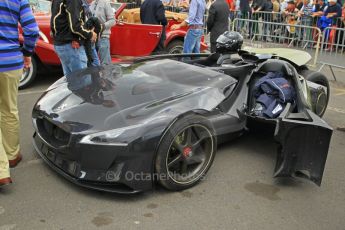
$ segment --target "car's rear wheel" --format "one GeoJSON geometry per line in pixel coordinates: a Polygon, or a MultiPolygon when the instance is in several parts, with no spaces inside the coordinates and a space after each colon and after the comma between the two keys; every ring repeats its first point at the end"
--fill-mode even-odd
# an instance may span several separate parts
{"type": "Polygon", "coordinates": [[[184,42],[180,40],[175,40],[173,41],[168,44],[166,49],[169,54],[182,54],[183,52],[183,44],[184,42]]]}
{"type": "Polygon", "coordinates": [[[213,162],[217,147],[215,133],[210,122],[204,117],[197,115],[192,115],[181,118],[174,123],[165,134],[160,144],[157,154],[155,165],[157,176],[159,181],[162,186],[169,190],[182,190],[193,186],[201,180],[207,172],[213,162]]]}
{"type": "Polygon", "coordinates": [[[330,95],[330,89],[329,82],[325,75],[322,74],[322,73],[310,70],[303,70],[302,69],[301,74],[307,80],[323,86],[326,87],[326,94],[321,94],[316,98],[314,99],[314,103],[313,110],[319,117],[323,116],[326,110],[328,103],[330,95]]]}
{"type": "Polygon", "coordinates": [[[29,86],[34,80],[36,76],[37,70],[37,62],[35,58],[35,57],[32,56],[31,59],[31,65],[29,69],[25,69],[23,72],[22,76],[19,83],[19,89],[23,89],[29,86]]]}

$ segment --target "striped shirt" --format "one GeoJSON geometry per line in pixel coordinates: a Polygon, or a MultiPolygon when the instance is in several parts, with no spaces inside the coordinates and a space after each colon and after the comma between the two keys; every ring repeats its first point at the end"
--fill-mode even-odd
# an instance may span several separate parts
{"type": "Polygon", "coordinates": [[[302,19],[310,18],[311,15],[313,11],[313,5],[311,4],[306,4],[308,5],[303,5],[301,11],[303,12],[302,19]]]}
{"type": "Polygon", "coordinates": [[[4,72],[13,70],[17,70],[23,68],[23,54],[26,56],[31,56],[32,54],[39,35],[39,30],[29,5],[28,0],[1,0],[0,3],[0,72],[4,72]],[[20,23],[23,31],[24,43],[22,49],[20,45],[19,38],[18,23],[20,23]]]}

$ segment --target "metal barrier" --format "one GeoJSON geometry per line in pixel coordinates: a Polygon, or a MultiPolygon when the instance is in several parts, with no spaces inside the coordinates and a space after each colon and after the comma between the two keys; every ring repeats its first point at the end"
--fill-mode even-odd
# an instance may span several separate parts
{"type": "MultiPolygon", "coordinates": [[[[345,51],[345,30],[342,18],[334,18],[327,28],[320,30],[322,17],[302,16],[296,14],[276,12],[257,12],[253,14],[249,12],[244,13],[239,11],[231,11],[229,19],[229,30],[239,31],[245,38],[245,44],[256,47],[281,47],[299,49],[305,50],[312,55],[313,59],[310,63],[314,66],[321,63],[320,72],[326,65],[330,67],[332,73],[335,80],[337,80],[332,67],[345,69],[345,59],[343,55],[345,51]]],[[[173,12],[182,13],[183,8],[172,6],[165,6],[165,9],[173,12]]],[[[207,22],[208,12],[206,11],[204,17],[204,35],[208,34],[207,27],[207,22]]],[[[137,8],[141,6],[136,3],[127,3],[126,8],[137,8]]]]}
{"type": "Polygon", "coordinates": [[[322,66],[318,69],[320,71],[327,65],[330,69],[333,76],[335,80],[337,80],[334,72],[332,67],[343,69],[345,69],[345,60],[344,56],[345,48],[345,28],[339,28],[335,26],[328,27],[323,30],[322,37],[322,41],[320,46],[320,50],[319,63],[322,66]]]}
{"type": "Polygon", "coordinates": [[[279,47],[284,48],[290,48],[306,50],[313,56],[312,65],[316,66],[318,59],[319,52],[321,41],[321,30],[317,27],[304,25],[300,25],[297,23],[292,24],[284,23],[270,22],[255,20],[235,18],[232,24],[232,30],[240,32],[244,36],[246,44],[247,45],[254,47],[271,48],[275,48],[279,47]]]}
{"type": "MultiPolygon", "coordinates": [[[[244,13],[240,11],[232,11],[230,14],[230,19],[233,20],[237,18],[244,19],[263,21],[270,22],[282,23],[286,23],[289,24],[291,20],[292,21],[296,21],[299,25],[311,26],[320,27],[321,20],[321,16],[299,16],[298,14],[294,13],[269,12],[262,11],[254,13],[255,14],[251,13],[248,12],[244,13]]],[[[331,24],[340,27],[343,25],[342,20],[344,19],[340,18],[333,18],[331,24]]]]}

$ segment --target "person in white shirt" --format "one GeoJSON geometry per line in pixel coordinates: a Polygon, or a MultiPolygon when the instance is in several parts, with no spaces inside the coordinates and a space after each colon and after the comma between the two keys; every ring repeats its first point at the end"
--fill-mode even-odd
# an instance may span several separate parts
{"type": "Polygon", "coordinates": [[[90,9],[93,15],[94,16],[98,18],[102,24],[103,28],[103,32],[102,32],[97,45],[99,57],[100,61],[102,65],[107,65],[111,64],[110,46],[110,42],[109,40],[111,32],[111,26],[112,28],[115,24],[115,16],[112,8],[110,4],[110,1],[106,0],[89,0],[87,1],[91,2],[90,9]]]}

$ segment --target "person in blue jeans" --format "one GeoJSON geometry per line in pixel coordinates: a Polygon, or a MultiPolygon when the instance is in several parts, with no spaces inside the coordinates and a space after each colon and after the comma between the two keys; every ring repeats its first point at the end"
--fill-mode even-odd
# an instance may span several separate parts
{"type": "MultiPolygon", "coordinates": [[[[88,67],[93,66],[100,66],[100,60],[97,51],[96,46],[96,42],[91,42],[91,58],[90,58],[87,53],[87,58],[92,60],[88,60],[88,67]]],[[[82,6],[83,6],[86,17],[86,21],[92,17],[93,17],[93,11],[92,13],[90,6],[91,8],[91,0],[82,0],[82,6]]]]}
{"type": "Polygon", "coordinates": [[[87,58],[84,46],[81,46],[73,48],[70,43],[66,43],[68,44],[60,45],[54,45],[55,51],[57,54],[61,62],[63,70],[64,75],[66,75],[76,70],[87,68],[87,58]]]}
{"type": "Polygon", "coordinates": [[[205,0],[191,0],[188,16],[188,18],[184,21],[182,23],[171,26],[171,30],[175,30],[188,25],[188,30],[186,35],[184,41],[183,53],[200,53],[200,46],[201,38],[203,34],[203,20],[206,7],[206,3],[205,0]]]}
{"type": "Polygon", "coordinates": [[[100,63],[103,65],[107,65],[111,64],[110,43],[111,28],[115,25],[115,20],[114,13],[109,0],[87,0],[90,5],[90,9],[93,15],[93,16],[97,17],[102,24],[103,30],[98,40],[97,47],[100,63]]]}
{"type": "Polygon", "coordinates": [[[62,0],[55,0],[52,2],[51,19],[50,25],[54,41],[54,48],[62,64],[63,71],[65,75],[77,70],[83,69],[87,67],[87,59],[84,46],[85,41],[88,40],[95,42],[97,38],[97,34],[92,30],[88,30],[85,26],[86,15],[81,0],[66,1],[62,0]]]}

